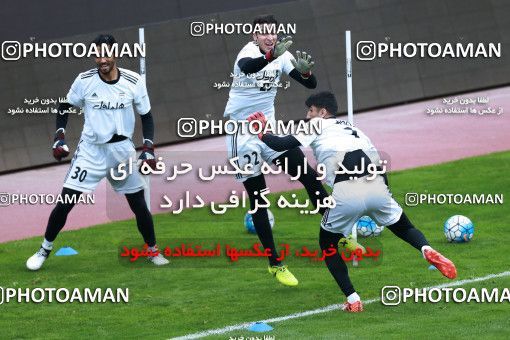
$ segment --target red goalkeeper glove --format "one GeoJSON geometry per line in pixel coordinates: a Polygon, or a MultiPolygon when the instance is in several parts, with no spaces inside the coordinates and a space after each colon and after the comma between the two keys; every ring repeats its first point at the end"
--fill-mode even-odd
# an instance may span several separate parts
{"type": "Polygon", "coordinates": [[[56,131],[54,141],[53,148],[52,146],[53,154],[54,158],[58,161],[62,161],[61,160],[69,155],[69,149],[65,141],[65,128],[61,128],[56,131]]]}
{"type": "Polygon", "coordinates": [[[140,168],[140,170],[143,165],[143,164],[147,164],[152,170],[156,170],[156,161],[154,153],[154,149],[152,141],[145,139],[144,142],[142,151],[139,157],[140,162],[141,160],[140,168]]]}
{"type": "Polygon", "coordinates": [[[267,122],[265,115],[261,112],[257,112],[252,114],[247,118],[247,121],[251,123],[253,121],[255,122],[252,126],[256,127],[257,131],[261,131],[258,133],[258,137],[261,141],[264,134],[265,127],[267,122]]]}

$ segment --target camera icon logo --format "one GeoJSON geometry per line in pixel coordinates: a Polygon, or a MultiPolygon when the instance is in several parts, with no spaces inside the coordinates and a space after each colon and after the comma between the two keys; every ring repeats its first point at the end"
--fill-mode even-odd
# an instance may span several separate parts
{"type": "Polygon", "coordinates": [[[2,59],[8,61],[12,61],[19,60],[21,57],[21,43],[17,41],[4,41],[1,47],[1,51],[2,59]]]}
{"type": "Polygon", "coordinates": [[[370,60],[374,60],[376,56],[376,46],[375,42],[371,41],[359,41],[356,46],[356,51],[358,60],[365,61],[370,60]]]}
{"type": "Polygon", "coordinates": [[[5,207],[10,205],[11,204],[10,195],[11,194],[7,193],[3,192],[5,193],[0,193],[0,207],[5,207]]]}
{"type": "Polygon", "coordinates": [[[177,133],[179,137],[184,138],[191,138],[197,135],[197,120],[193,118],[180,118],[177,123],[177,133]]]}
{"type": "Polygon", "coordinates": [[[406,206],[417,206],[418,204],[418,193],[406,193],[405,198],[405,202],[406,206]]]}
{"type": "Polygon", "coordinates": [[[401,288],[397,286],[386,286],[382,288],[381,293],[381,301],[383,305],[390,306],[395,306],[400,304],[401,302],[401,288]]]}
{"type": "Polygon", "coordinates": [[[199,37],[204,35],[205,33],[205,23],[203,22],[192,22],[190,25],[190,32],[192,36],[199,37]]]}

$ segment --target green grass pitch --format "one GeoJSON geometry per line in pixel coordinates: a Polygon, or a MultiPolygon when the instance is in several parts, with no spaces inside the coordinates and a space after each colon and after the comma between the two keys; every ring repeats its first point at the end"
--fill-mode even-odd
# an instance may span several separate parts
{"type": "MultiPolygon", "coordinates": [[[[192,259],[174,263],[162,268],[138,263],[134,265],[119,260],[119,247],[124,243],[138,242],[139,238],[134,220],[101,225],[81,230],[62,232],[56,242],[56,249],[68,245],[78,250],[80,255],[68,257],[51,256],[40,272],[29,272],[25,267],[25,261],[39,246],[41,237],[0,244],[0,287],[130,287],[128,304],[67,304],[51,303],[31,304],[11,302],[0,306],[0,339],[102,338],[119,339],[148,337],[163,339],[236,324],[281,316],[343,302],[343,298],[324,264],[303,264],[301,259],[289,257],[287,263],[301,283],[295,288],[284,287],[268,274],[265,259],[254,259],[231,264],[222,259],[192,259]]],[[[335,311],[273,324],[274,330],[268,333],[278,339],[317,338],[481,338],[509,338],[510,304],[409,303],[395,307],[389,307],[377,302],[366,306],[364,314],[349,314],[335,311]]],[[[432,245],[456,263],[460,280],[509,270],[508,258],[510,229],[508,202],[502,205],[425,205],[403,208],[413,223],[422,230],[432,245]],[[475,224],[475,236],[469,244],[450,244],[445,241],[442,225],[453,214],[467,215],[475,224]]],[[[437,165],[390,173],[389,180],[394,197],[403,205],[405,192],[454,193],[501,193],[510,198],[510,152],[504,152],[437,165]]],[[[350,268],[351,279],[364,300],[380,297],[380,288],[386,285],[398,285],[402,287],[425,287],[450,282],[437,271],[428,271],[428,264],[417,251],[386,230],[379,239],[384,255],[379,265],[350,268]]],[[[154,217],[160,246],[168,240],[238,241],[244,244],[256,242],[256,237],[245,232],[243,225],[244,210],[235,209],[222,216],[212,216],[206,208],[186,211],[179,215],[160,214],[154,217]]],[[[305,242],[317,244],[320,216],[302,216],[295,210],[272,209],[276,220],[274,232],[276,242],[299,246],[305,242]]],[[[504,277],[466,285],[464,287],[510,287],[510,277],[504,277]]],[[[237,331],[213,337],[221,339],[232,337],[263,337],[263,334],[246,331],[237,331]]],[[[304,190],[294,191],[304,200],[304,190]]],[[[41,227],[47,216],[41,216],[41,227]]]]}

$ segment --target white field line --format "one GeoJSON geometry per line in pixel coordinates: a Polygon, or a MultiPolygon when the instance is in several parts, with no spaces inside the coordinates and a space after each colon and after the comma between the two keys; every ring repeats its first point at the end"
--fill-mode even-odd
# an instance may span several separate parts
{"type": "MultiPolygon", "coordinates": [[[[224,327],[222,328],[208,330],[197,333],[193,333],[171,339],[173,340],[196,339],[208,336],[222,334],[238,330],[245,330],[257,321],[252,321],[224,327]]],[[[270,323],[275,323],[284,321],[328,312],[341,309],[343,304],[335,304],[320,308],[273,318],[259,321],[257,322],[270,323]]],[[[471,283],[489,280],[495,278],[510,276],[510,270],[495,274],[490,274],[486,276],[456,281],[429,287],[425,287],[426,289],[441,288],[453,287],[471,283]]],[[[366,300],[362,304],[367,305],[382,300],[379,298],[374,299],[366,300]]]]}

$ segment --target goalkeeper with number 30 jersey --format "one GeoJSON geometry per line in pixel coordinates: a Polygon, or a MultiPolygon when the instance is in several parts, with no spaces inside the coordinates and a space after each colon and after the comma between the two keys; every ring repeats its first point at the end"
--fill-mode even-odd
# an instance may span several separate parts
{"type": "MultiPolygon", "coordinates": [[[[296,59],[288,50],[292,43],[292,37],[284,37],[278,41],[275,31],[277,23],[272,14],[256,17],[253,23],[255,30],[253,36],[253,40],[244,46],[237,56],[233,71],[233,81],[225,111],[225,116],[231,119],[242,121],[247,119],[250,114],[256,111],[262,111],[270,120],[274,120],[274,101],[281,79],[283,72],[302,85],[310,89],[315,88],[317,84],[316,77],[310,72],[314,64],[311,56],[304,52],[296,52],[296,59]]],[[[229,159],[234,159],[238,167],[242,169],[249,163],[252,167],[253,173],[245,175],[236,174],[236,180],[243,183],[250,199],[251,211],[256,207],[257,193],[261,192],[267,187],[261,170],[263,162],[278,164],[288,164],[286,172],[294,178],[300,175],[298,179],[305,187],[314,205],[319,201],[327,197],[327,193],[318,179],[316,173],[306,162],[304,155],[300,149],[296,148],[283,152],[276,152],[267,146],[240,126],[235,134],[227,136],[226,141],[229,159]],[[307,168],[299,171],[304,164],[307,168]]],[[[269,257],[269,273],[275,276],[278,281],[285,285],[292,286],[298,285],[298,281],[283,264],[279,261],[266,208],[260,208],[252,214],[254,226],[260,240],[265,249],[270,249],[271,253],[269,257]]]]}
{"type": "MultiPolygon", "coordinates": [[[[81,138],[64,181],[62,196],[65,202],[59,202],[50,214],[43,242],[40,248],[25,264],[29,270],[39,270],[48,257],[53,247],[53,242],[65,224],[68,215],[82,193],[93,191],[102,179],[106,177],[116,192],[124,194],[136,218],[138,229],[151,252],[148,259],[157,266],[169,263],[157,250],[156,241],[152,217],[144,198],[144,182],[138,170],[121,177],[118,170],[119,164],[136,163],[135,150],[132,140],[135,122],[135,110],[140,114],[144,138],[143,149],[139,160],[154,169],[156,165],[153,146],[154,126],[149,99],[144,79],[134,72],[116,66],[116,56],[102,55],[95,58],[97,68],[79,74],[73,83],[67,95],[67,103],[60,103],[56,122],[57,128],[53,148],[53,155],[59,161],[69,155],[69,149],[65,140],[65,131],[69,109],[75,106],[83,109],[85,120],[81,138]]],[[[117,43],[113,36],[101,34],[92,42],[100,51],[117,43]]]]}

